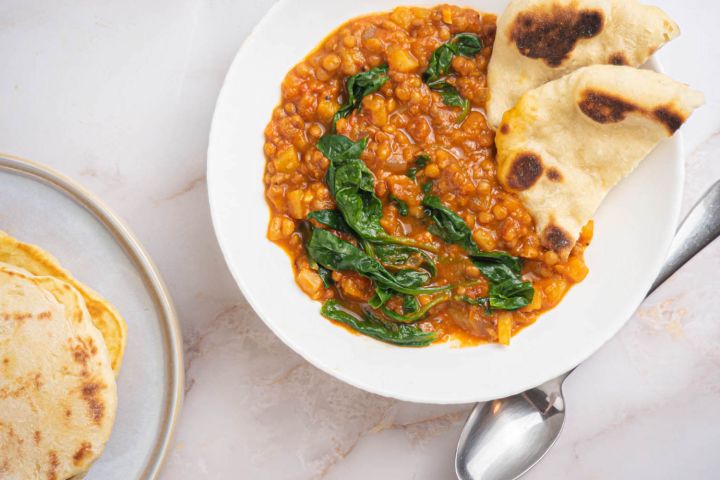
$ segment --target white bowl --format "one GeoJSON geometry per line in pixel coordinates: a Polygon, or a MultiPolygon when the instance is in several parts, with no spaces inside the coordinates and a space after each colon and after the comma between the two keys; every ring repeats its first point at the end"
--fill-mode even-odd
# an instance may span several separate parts
{"type": "MultiPolygon", "coordinates": [[[[585,256],[591,274],[565,297],[561,304],[512,339],[510,347],[495,345],[459,348],[444,344],[415,349],[391,346],[360,335],[353,335],[320,316],[320,304],[308,298],[295,284],[288,255],[265,237],[270,213],[263,194],[263,131],[280,99],[280,85],[286,73],[338,26],[356,16],[390,9],[404,3],[395,1],[311,0],[296,1],[280,0],[256,27],[237,53],[229,71],[217,103],[210,136],[207,179],[213,221],[218,240],[232,274],[253,308],[280,339],[314,365],[341,380],[368,391],[404,400],[431,403],[464,403],[508,396],[536,386],[575,367],[611,338],[623,325],[642,300],[661,267],[677,224],[684,173],[679,136],[663,141],[635,172],[610,193],[595,218],[595,237],[585,256]]],[[[487,12],[501,12],[505,1],[457,2],[487,12]]],[[[419,1],[417,5],[433,5],[437,2],[419,1]]]]}

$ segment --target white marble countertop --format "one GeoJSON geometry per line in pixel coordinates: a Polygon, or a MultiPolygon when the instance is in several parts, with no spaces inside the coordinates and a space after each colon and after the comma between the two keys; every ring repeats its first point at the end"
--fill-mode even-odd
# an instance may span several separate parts
{"type": "MultiPolygon", "coordinates": [[[[453,477],[452,461],[458,433],[471,406],[436,406],[405,403],[372,395],[344,384],[313,368],[274,337],[248,306],[225,267],[210,224],[205,176],[207,138],[214,104],[225,73],[237,48],[274,0],[37,0],[3,0],[0,4],[0,151],[43,162],[80,181],[124,218],[154,257],[173,295],[185,337],[187,383],[184,411],[163,477],[167,479],[449,479],[453,477]]],[[[574,373],[566,384],[569,409],[565,432],[547,458],[526,479],[720,479],[720,325],[716,313],[720,307],[720,243],[714,243],[643,304],[621,332],[574,373]]],[[[707,104],[683,128],[687,153],[685,211],[720,174],[720,29],[720,4],[703,0],[654,0],[678,21],[684,34],[658,54],[668,74],[706,92],[707,104]]]]}

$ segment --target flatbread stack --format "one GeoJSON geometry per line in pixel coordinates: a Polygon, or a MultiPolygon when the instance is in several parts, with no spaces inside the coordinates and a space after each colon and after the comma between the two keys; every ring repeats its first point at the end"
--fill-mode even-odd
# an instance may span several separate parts
{"type": "Polygon", "coordinates": [[[678,26],[659,9],[642,5],[634,0],[515,0],[499,18],[495,45],[488,69],[490,98],[486,106],[491,123],[497,125],[496,142],[499,179],[506,189],[516,192],[534,218],[543,245],[566,259],[574,246],[582,228],[592,217],[610,189],[634,170],[661,140],[672,135],[704,101],[702,93],[659,73],[636,68],[664,43],[678,35],[678,26]]]}
{"type": "Polygon", "coordinates": [[[661,46],[679,35],[679,27],[659,8],[640,4],[637,0],[516,0],[511,2],[498,20],[493,52],[488,68],[488,81],[491,97],[486,106],[489,120],[494,127],[498,126],[504,112],[510,109],[526,91],[563,76],[584,66],[601,64],[640,66],[661,46]]]}
{"type": "Polygon", "coordinates": [[[40,478],[66,480],[84,473],[101,454],[110,435],[115,418],[117,399],[115,373],[119,371],[126,331],[125,324],[114,308],[63,270],[54,259],[37,247],[23,244],[2,233],[0,240],[0,479],[19,479],[40,478]]]}

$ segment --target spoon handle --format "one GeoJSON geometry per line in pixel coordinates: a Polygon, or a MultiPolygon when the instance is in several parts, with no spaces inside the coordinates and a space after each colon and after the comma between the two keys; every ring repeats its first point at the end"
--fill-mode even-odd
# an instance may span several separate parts
{"type": "Polygon", "coordinates": [[[707,245],[720,235],[720,181],[716,181],[708,190],[692,209],[680,226],[672,242],[667,260],[649,291],[648,296],[675,272],[707,245]]]}

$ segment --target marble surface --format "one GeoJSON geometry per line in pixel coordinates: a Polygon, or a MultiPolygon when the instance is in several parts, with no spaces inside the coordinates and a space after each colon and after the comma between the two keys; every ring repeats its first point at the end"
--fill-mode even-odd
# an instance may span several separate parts
{"type": "MultiPolygon", "coordinates": [[[[315,369],[277,340],[247,305],[225,267],[210,225],[205,177],[207,139],[214,103],[228,65],[243,39],[271,5],[273,0],[3,0],[0,4],[0,151],[43,162],[69,175],[103,198],[129,224],[155,259],[175,299],[185,338],[187,384],[184,410],[163,479],[231,478],[264,479],[453,479],[452,460],[459,431],[471,406],[437,406],[405,403],[369,394],[344,384],[315,369]]],[[[619,334],[572,375],[565,386],[569,405],[566,429],[548,457],[526,479],[708,479],[720,477],[720,326],[716,312],[720,305],[720,243],[714,243],[646,301],[619,334]]],[[[680,23],[684,34],[658,54],[669,74],[706,92],[707,104],[684,127],[687,153],[685,212],[720,173],[720,31],[716,27],[720,4],[703,0],[656,0],[680,23]]]]}

